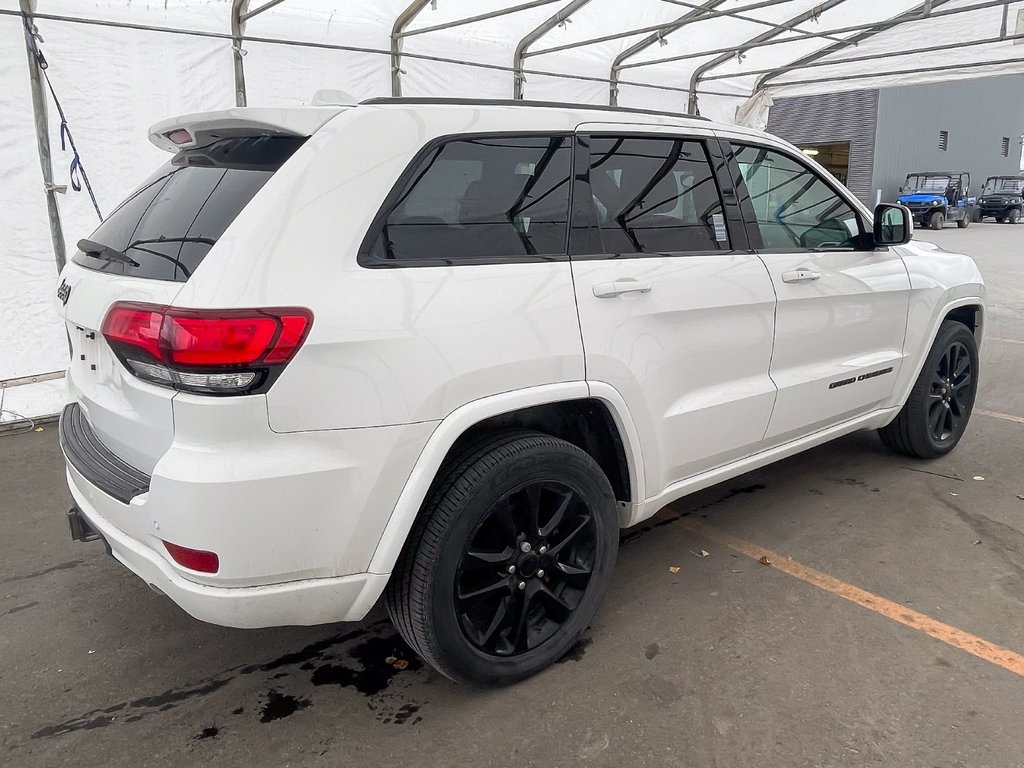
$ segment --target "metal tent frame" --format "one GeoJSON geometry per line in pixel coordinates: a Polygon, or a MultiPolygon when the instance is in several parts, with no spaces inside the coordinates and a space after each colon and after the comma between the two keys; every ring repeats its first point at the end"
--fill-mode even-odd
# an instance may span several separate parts
{"type": "Polygon", "coordinates": [[[19,11],[0,10],[1,15],[20,15],[24,22],[37,142],[55,257],[59,268],[64,265],[64,243],[56,195],[64,190],[54,184],[45,95],[35,41],[35,20],[42,19],[223,39],[231,42],[235,103],[242,108],[247,102],[244,61],[246,41],[376,54],[390,57],[392,96],[402,96],[403,61],[407,59],[456,64],[510,73],[512,98],[523,99],[527,74],[607,83],[609,105],[618,106],[620,85],[629,85],[687,95],[687,112],[698,114],[700,94],[744,98],[736,92],[717,92],[706,87],[706,83],[757,75],[750,96],[755,97],[772,87],[825,83],[837,80],[861,81],[887,75],[960,71],[988,66],[1024,62],[1024,55],[998,60],[817,77],[776,82],[785,75],[798,71],[907,56],[906,50],[836,58],[838,52],[906,24],[998,7],[1004,9],[999,34],[981,39],[926,47],[922,52],[935,52],[1021,40],[1024,34],[1008,34],[1010,0],[981,0],[964,6],[942,8],[952,0],[927,0],[885,21],[831,28],[819,23],[822,15],[846,0],[824,0],[781,23],[757,17],[757,10],[792,3],[796,0],[754,0],[735,7],[724,7],[729,0],[660,0],[685,10],[671,22],[617,30],[608,34],[542,48],[535,48],[553,30],[570,22],[572,16],[588,6],[591,0],[519,0],[499,9],[432,25],[412,26],[426,6],[434,6],[438,0],[413,0],[395,19],[390,35],[390,49],[382,49],[247,35],[247,22],[281,4],[286,0],[232,0],[227,33],[182,29],[40,13],[37,0],[19,0],[19,11]],[[508,66],[403,51],[406,39],[556,4],[560,7],[520,39],[508,66]],[[764,31],[737,44],[638,61],[637,56],[681,29],[723,17],[767,27],[764,31]],[[600,43],[635,37],[640,39],[612,58],[606,78],[527,68],[528,59],[600,43]],[[811,38],[822,41],[823,47],[774,68],[717,74],[713,71],[734,58],[753,50],[811,38]],[[692,74],[687,88],[658,83],[622,80],[625,71],[707,57],[692,74]],[[808,30],[801,25],[814,21],[817,27],[808,30]]]}

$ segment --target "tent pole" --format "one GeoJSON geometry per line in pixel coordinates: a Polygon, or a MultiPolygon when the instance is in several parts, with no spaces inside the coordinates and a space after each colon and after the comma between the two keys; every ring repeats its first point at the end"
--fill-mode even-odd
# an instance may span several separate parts
{"type": "Polygon", "coordinates": [[[249,0],[232,0],[231,15],[231,25],[235,101],[237,107],[246,107],[247,101],[243,61],[244,51],[242,47],[245,24],[244,17],[248,15],[249,5],[249,0]]]}
{"type": "Polygon", "coordinates": [[[50,233],[58,272],[64,268],[66,261],[66,251],[56,193],[65,189],[54,184],[47,109],[43,88],[39,63],[34,54],[35,48],[33,37],[36,33],[33,17],[37,0],[19,0],[24,23],[25,40],[38,153],[42,172],[44,190],[46,195],[50,233]]]}
{"type": "MultiPolygon", "coordinates": [[[[874,33],[899,24],[957,15],[1003,5],[1010,0],[985,0],[971,5],[936,11],[926,16],[919,11],[926,3],[888,20],[829,29],[829,34],[836,35],[866,31],[874,33]]],[[[748,49],[750,46],[738,45],[706,50],[701,50],[673,56],[632,63],[623,65],[623,69],[630,69],[706,57],[722,53],[734,53],[748,49]]],[[[794,42],[792,38],[771,39],[759,44],[758,48],[776,45],[785,45],[794,42]]],[[[850,44],[859,37],[844,38],[843,44],[833,44],[839,47],[850,44]]],[[[930,5],[937,7],[951,0],[930,0],[930,5]]]]}
{"type": "Polygon", "coordinates": [[[513,98],[519,100],[523,99],[525,78],[524,71],[525,54],[530,46],[550,31],[562,24],[576,11],[588,4],[591,0],[572,0],[555,14],[536,27],[519,41],[514,54],[513,65],[513,98]]]}
{"type": "Polygon", "coordinates": [[[723,4],[726,0],[709,0],[702,5],[694,8],[667,26],[651,34],[618,54],[611,65],[609,79],[609,106],[618,106],[618,96],[621,70],[625,61],[664,39],[665,36],[680,29],[689,24],[706,18],[710,18],[709,14],[717,7],[723,4]]]}
{"type": "MultiPolygon", "coordinates": [[[[1024,34],[968,41],[963,43],[945,44],[918,48],[908,51],[894,51],[830,60],[820,60],[774,68],[707,76],[701,82],[731,79],[753,75],[766,74],[779,75],[794,71],[824,67],[834,67],[842,64],[875,61],[890,58],[896,58],[935,52],[955,50],[1017,40],[1024,40],[1024,34]]],[[[871,77],[871,73],[863,73],[862,77],[871,77]]]]}
{"type": "Polygon", "coordinates": [[[750,48],[754,48],[764,42],[777,37],[792,27],[816,18],[821,14],[841,4],[845,0],[825,0],[825,1],[777,26],[751,38],[746,42],[740,45],[735,53],[724,53],[695,69],[690,80],[688,107],[687,112],[693,115],[699,114],[697,92],[703,75],[750,48]]]}
{"type": "Polygon", "coordinates": [[[390,38],[391,66],[391,89],[393,97],[402,97],[401,68],[402,36],[405,29],[420,12],[429,4],[432,0],[415,0],[398,16],[394,24],[390,38]]]}
{"type": "MultiPolygon", "coordinates": [[[[602,42],[606,42],[648,33],[656,33],[672,27],[677,22],[670,22],[637,28],[627,29],[614,33],[565,44],[527,53],[525,57],[529,57],[564,51],[602,42]]],[[[732,9],[733,13],[741,12],[779,5],[793,0],[757,0],[749,4],[732,9]]]]}

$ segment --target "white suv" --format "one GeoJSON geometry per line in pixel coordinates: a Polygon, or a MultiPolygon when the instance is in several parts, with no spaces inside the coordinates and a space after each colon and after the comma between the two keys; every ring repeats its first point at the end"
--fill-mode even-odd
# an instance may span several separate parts
{"type": "Polygon", "coordinates": [[[874,428],[899,452],[927,459],[951,451],[964,432],[976,392],[985,290],[973,260],[911,239],[907,209],[882,205],[873,216],[844,187],[792,146],[763,133],[678,115],[525,102],[377,99],[350,108],[238,109],[185,116],[155,125],[150,139],[174,155],[90,236],[61,274],[56,305],[65,320],[73,352],[60,433],[74,505],[68,516],[76,539],[101,538],[115,558],[198,619],[238,628],[360,620],[382,595],[402,635],[421,656],[454,680],[487,684],[523,679],[563,655],[592,619],[609,581],[621,528],[639,523],[676,498],[858,429],[874,428]]]}

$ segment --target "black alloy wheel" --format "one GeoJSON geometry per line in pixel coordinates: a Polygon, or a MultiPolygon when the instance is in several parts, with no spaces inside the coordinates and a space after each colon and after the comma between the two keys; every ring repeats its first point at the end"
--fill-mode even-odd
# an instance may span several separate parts
{"type": "Polygon", "coordinates": [[[505,657],[522,654],[539,646],[557,633],[580,604],[593,572],[597,550],[594,517],[586,502],[571,488],[555,481],[530,483],[500,498],[476,528],[465,548],[456,574],[455,597],[460,625],[467,640],[484,653],[505,657]]]}
{"type": "Polygon", "coordinates": [[[963,342],[954,340],[940,357],[934,370],[929,397],[928,424],[932,436],[936,442],[941,443],[961,433],[963,421],[969,416],[974,397],[973,368],[971,354],[963,342]]]}
{"type": "Polygon", "coordinates": [[[454,681],[479,685],[510,684],[539,672],[568,653],[594,618],[606,590],[616,558],[619,533],[618,506],[610,482],[594,458],[575,445],[546,434],[522,430],[506,430],[482,435],[468,442],[441,468],[385,591],[385,606],[403,637],[424,660],[454,681]]]}
{"type": "Polygon", "coordinates": [[[979,363],[977,344],[974,334],[969,327],[955,320],[945,320],[941,326],[921,371],[906,401],[894,420],[878,431],[884,444],[893,450],[916,458],[929,459],[940,457],[953,450],[965,433],[973,408],[978,387],[979,363]]]}

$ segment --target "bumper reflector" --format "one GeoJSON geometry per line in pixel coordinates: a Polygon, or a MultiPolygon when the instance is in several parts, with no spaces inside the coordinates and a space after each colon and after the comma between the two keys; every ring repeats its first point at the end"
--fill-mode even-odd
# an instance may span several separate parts
{"type": "Polygon", "coordinates": [[[174,561],[179,565],[194,571],[205,573],[216,573],[219,569],[219,556],[213,552],[194,549],[163,541],[164,546],[174,561]]]}

